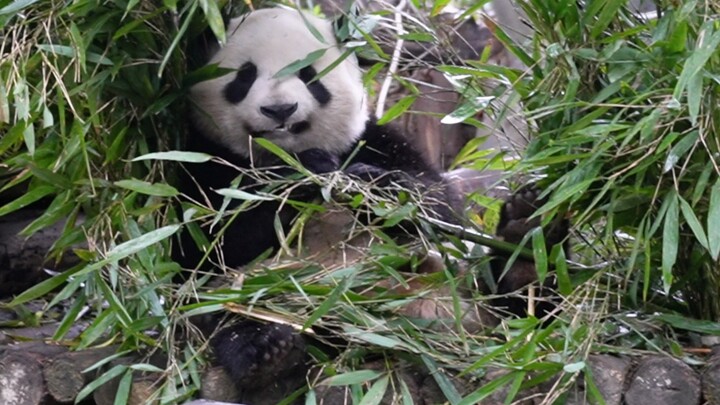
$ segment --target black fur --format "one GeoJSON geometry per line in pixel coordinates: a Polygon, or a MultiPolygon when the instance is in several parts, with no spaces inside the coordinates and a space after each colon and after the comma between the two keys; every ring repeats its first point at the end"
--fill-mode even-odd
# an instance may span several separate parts
{"type": "Polygon", "coordinates": [[[322,107],[331,101],[331,94],[321,82],[320,80],[313,80],[317,75],[316,70],[312,66],[308,66],[298,71],[298,76],[306,85],[309,91],[322,107]]]}
{"type": "MultiPolygon", "coordinates": [[[[346,170],[348,174],[355,175],[366,180],[373,180],[386,176],[401,176],[407,181],[442,189],[443,179],[405,139],[388,126],[380,126],[369,120],[364,135],[359,141],[366,142],[360,149],[356,143],[339,157],[319,149],[309,149],[298,154],[299,161],[309,170],[315,173],[326,173],[336,170],[356,151],[346,170]]],[[[225,265],[236,268],[246,264],[268,249],[276,249],[279,245],[274,228],[275,215],[279,215],[283,227],[289,226],[297,211],[286,205],[281,211],[277,202],[265,202],[251,210],[239,214],[234,224],[225,231],[223,257],[225,265]]],[[[194,199],[202,202],[206,196],[215,209],[220,208],[223,198],[212,190],[227,188],[240,173],[230,167],[217,163],[210,163],[185,165],[188,172],[181,186],[182,190],[194,199]]],[[[189,135],[187,150],[206,153],[219,157],[239,167],[250,168],[250,162],[244,157],[234,153],[228,148],[218,144],[197,131],[189,135]]],[[[187,235],[183,241],[184,255],[177,258],[185,268],[194,268],[202,256],[187,235]]],[[[312,200],[320,190],[301,189],[292,197],[303,200],[312,200]]],[[[447,220],[452,215],[449,208],[451,201],[438,206],[439,215],[447,220]]],[[[285,176],[292,174],[292,169],[272,169],[276,175],[285,176]]],[[[240,187],[254,187],[250,179],[244,179],[240,187]]],[[[266,166],[274,166],[279,163],[274,160],[266,166]]],[[[312,136],[311,132],[300,136],[312,136]]]]}
{"type": "MultiPolygon", "coordinates": [[[[440,200],[447,194],[442,192],[443,178],[403,137],[388,126],[380,126],[370,119],[361,139],[341,155],[336,156],[324,150],[312,149],[301,152],[297,156],[300,162],[312,172],[323,173],[338,170],[341,163],[353,156],[347,167],[347,173],[368,180],[375,180],[387,176],[429,187],[440,186],[440,200]]],[[[297,341],[295,333],[287,328],[262,325],[254,322],[244,322],[223,331],[211,342],[217,357],[237,382],[240,390],[250,390],[255,382],[270,369],[284,368],[287,364],[281,342],[297,341]]],[[[288,227],[296,214],[295,210],[287,205],[280,209],[277,202],[264,202],[255,208],[239,214],[234,223],[224,232],[223,261],[229,267],[238,267],[246,264],[268,249],[276,249],[279,245],[274,226],[276,214],[284,227],[288,227]]],[[[212,190],[228,187],[238,176],[238,172],[233,168],[213,162],[186,165],[187,173],[181,186],[183,191],[194,199],[204,202],[206,197],[216,210],[221,206],[223,198],[212,190]]],[[[251,163],[244,157],[234,153],[228,147],[218,144],[195,129],[188,137],[187,149],[214,155],[240,167],[249,168],[251,163]]],[[[195,268],[203,254],[195,245],[186,231],[182,238],[182,255],[175,257],[186,268],[195,268]]],[[[310,200],[320,193],[314,186],[296,191],[292,198],[310,200]]],[[[273,173],[279,176],[291,175],[294,170],[273,168],[273,173]]],[[[250,179],[244,178],[240,187],[256,187],[250,179]]],[[[444,217],[451,215],[446,206],[438,209],[444,217]]],[[[273,161],[266,166],[274,166],[279,162],[273,161]]],[[[312,136],[311,132],[298,136],[312,136]]],[[[219,260],[214,254],[210,260],[219,260]]],[[[300,346],[293,344],[296,349],[300,346]]]]}
{"type": "MultiPolygon", "coordinates": [[[[527,301],[523,298],[522,290],[530,285],[537,284],[538,279],[535,264],[529,260],[517,258],[509,269],[505,271],[508,257],[504,254],[495,256],[491,262],[491,267],[497,289],[496,293],[501,296],[492,301],[493,306],[497,308],[518,316],[525,316],[527,311],[527,301]]],[[[497,235],[502,237],[505,241],[518,245],[529,232],[541,225],[540,217],[530,218],[546,201],[539,198],[540,190],[533,186],[522,188],[506,200],[502,208],[497,230],[497,235]]],[[[561,244],[567,256],[567,239],[569,224],[566,218],[557,218],[543,228],[546,245],[546,250],[549,255],[554,245],[561,244]]],[[[539,288],[537,296],[538,300],[535,306],[535,316],[541,318],[550,313],[556,306],[552,299],[557,295],[551,292],[556,286],[553,278],[550,274],[539,288]]]]}
{"type": "Polygon", "coordinates": [[[235,79],[226,86],[224,90],[224,96],[227,101],[233,104],[239,104],[247,95],[257,77],[257,68],[252,62],[247,62],[241,66],[237,72],[235,79]]]}

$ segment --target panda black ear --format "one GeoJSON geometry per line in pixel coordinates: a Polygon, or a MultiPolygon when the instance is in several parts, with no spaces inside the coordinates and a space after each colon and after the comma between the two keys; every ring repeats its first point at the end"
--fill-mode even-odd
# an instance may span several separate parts
{"type": "Polygon", "coordinates": [[[215,35],[209,27],[208,27],[189,40],[187,53],[188,57],[188,69],[193,70],[199,68],[207,64],[211,57],[219,48],[219,44],[215,35]]]}
{"type": "Polygon", "coordinates": [[[339,43],[342,43],[352,38],[351,37],[352,30],[351,29],[353,21],[357,21],[360,11],[358,4],[355,2],[351,2],[347,9],[341,12],[334,18],[333,23],[334,31],[339,43]]]}
{"type": "Polygon", "coordinates": [[[334,19],[333,24],[334,31],[339,43],[341,43],[350,36],[350,31],[349,26],[350,20],[345,13],[340,14],[334,19]]]}

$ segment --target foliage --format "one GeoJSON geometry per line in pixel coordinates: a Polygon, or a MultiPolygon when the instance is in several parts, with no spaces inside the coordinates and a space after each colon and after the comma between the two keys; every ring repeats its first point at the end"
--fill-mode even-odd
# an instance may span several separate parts
{"type": "MultiPolygon", "coordinates": [[[[467,66],[440,65],[467,100],[448,120],[471,122],[475,112],[486,109],[501,119],[507,111],[491,101],[507,92],[523,100],[536,133],[519,170],[544,174],[550,197],[546,213],[574,211],[579,236],[592,239],[592,263],[602,259],[608,263],[584,285],[564,279],[569,317],[543,325],[535,318],[506,321],[491,334],[439,333],[422,324],[391,315],[398,305],[417,296],[382,295],[370,297],[356,292],[374,289],[379,279],[397,278],[397,268],[413,261],[410,248],[386,239],[358,265],[339,266],[319,275],[315,267],[267,268],[246,275],[241,290],[209,288],[209,275],[199,274],[184,283],[176,283],[179,266],[170,260],[171,243],[181,226],[191,226],[189,211],[180,211],[179,192],[171,186],[177,163],[207,158],[179,153],[149,154],[181,149],[185,93],[190,85],[215,72],[187,70],[185,51],[207,24],[218,38],[225,38],[221,14],[233,14],[232,6],[204,0],[138,2],[0,0],[0,217],[36,203],[46,211],[22,232],[26,236],[66,219],[63,235],[52,247],[56,257],[72,249],[83,262],[16,297],[14,306],[44,296],[48,318],[54,306],[69,305],[54,338],[61,341],[78,317],[91,323],[79,338],[64,342],[79,348],[119,342],[122,351],[160,348],[171,357],[164,371],[143,365],[115,366],[86,391],[111,378],[124,376],[119,402],[128,391],[132,372],[163,372],[167,379],[157,394],[164,404],[181,401],[196,392],[203,359],[201,342],[194,341],[189,317],[232,309],[301,325],[315,324],[332,328],[353,344],[340,365],[328,361],[322,385],[351,385],[356,402],[387,390],[393,367],[377,371],[353,370],[367,353],[406,360],[429,369],[450,403],[473,403],[505,387],[507,402],[559,373],[558,387],[569,387],[585,368],[584,359],[593,342],[616,333],[611,326],[632,324],[620,315],[601,325],[607,307],[571,312],[601,294],[612,296],[617,285],[604,278],[606,270],[622,276],[630,303],[644,301],[663,291],[673,307],[705,319],[719,319],[717,259],[720,249],[720,183],[715,159],[720,126],[717,5],[688,1],[678,8],[666,7],[660,19],[642,19],[629,13],[620,2],[591,1],[581,8],[576,1],[520,2],[537,31],[527,51],[509,41],[498,27],[495,34],[530,68],[528,72],[486,64],[486,57],[467,66]],[[490,366],[506,366],[510,373],[469,393],[459,393],[442,369],[481,379],[490,366]],[[497,79],[498,83],[486,96],[479,80],[497,79]],[[180,346],[178,337],[198,344],[180,346]]],[[[480,270],[486,264],[454,238],[450,248],[431,237],[413,245],[435,246],[445,254],[449,270],[423,279],[428,291],[439,284],[452,286],[452,305],[458,305],[458,290],[471,282],[455,269],[453,258],[471,258],[480,270]]],[[[410,199],[398,205],[373,200],[376,213],[387,226],[418,212],[410,199]]],[[[348,192],[351,207],[363,199],[363,189],[342,178],[325,178],[328,188],[348,192]]],[[[368,71],[367,80],[371,84],[390,57],[368,36],[364,48],[380,61],[368,71]]],[[[713,326],[665,317],[664,322],[690,330],[716,331],[713,326]]],[[[435,41],[434,32],[419,23],[407,37],[435,41]]],[[[385,114],[388,121],[411,108],[413,95],[385,114]]],[[[449,2],[437,0],[424,11],[438,13],[449,2]]],[[[251,201],[258,196],[232,194],[228,196],[251,201]]],[[[205,215],[223,215],[193,207],[205,215]]],[[[644,344],[627,338],[626,346],[644,344]]]]}
{"type": "Polygon", "coordinates": [[[570,211],[580,236],[592,244],[593,262],[607,262],[606,270],[625,280],[620,286],[629,302],[637,304],[654,300],[674,310],[706,320],[720,320],[720,274],[718,270],[720,235],[717,231],[720,218],[720,170],[717,163],[720,128],[720,45],[719,4],[711,2],[663,2],[658,5],[658,16],[633,14],[621,2],[590,1],[581,6],[565,1],[542,2],[518,1],[535,31],[526,48],[512,44],[499,27],[495,33],[529,68],[528,74],[475,63],[463,73],[485,77],[491,75],[513,85],[511,91],[520,96],[536,130],[519,170],[542,173],[549,200],[541,211],[549,216],[570,211]]]}
{"type": "MultiPolygon", "coordinates": [[[[158,346],[174,356],[175,309],[172,298],[176,288],[170,281],[180,268],[168,258],[170,238],[179,230],[170,198],[179,195],[168,183],[173,171],[162,161],[131,163],[133,157],[157,150],[178,149],[183,131],[182,96],[189,85],[184,54],[185,40],[197,34],[203,14],[220,16],[215,2],[97,2],[92,0],[71,2],[38,1],[0,2],[0,26],[2,38],[0,73],[0,153],[3,159],[0,169],[0,216],[33,204],[48,208],[21,233],[26,236],[66,219],[62,236],[53,246],[53,254],[59,256],[71,250],[82,259],[82,263],[18,296],[14,302],[18,304],[54,291],[46,310],[72,299],[54,338],[61,340],[79,316],[89,312],[91,324],[77,340],[67,342],[79,348],[117,342],[123,350],[158,346]],[[155,335],[147,330],[167,331],[155,335]]],[[[191,392],[186,384],[169,384],[164,396],[177,398],[191,392]]],[[[184,374],[197,355],[189,348],[178,353],[184,374]]],[[[113,371],[127,376],[132,370],[124,366],[113,371]]]]}

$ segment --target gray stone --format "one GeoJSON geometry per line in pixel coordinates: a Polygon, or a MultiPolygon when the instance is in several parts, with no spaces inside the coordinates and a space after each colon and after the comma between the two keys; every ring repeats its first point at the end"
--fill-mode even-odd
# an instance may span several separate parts
{"type": "Polygon", "coordinates": [[[678,360],[668,357],[650,356],[641,361],[631,379],[630,384],[625,396],[626,405],[700,405],[701,393],[701,383],[697,373],[686,364],[678,360]]]}

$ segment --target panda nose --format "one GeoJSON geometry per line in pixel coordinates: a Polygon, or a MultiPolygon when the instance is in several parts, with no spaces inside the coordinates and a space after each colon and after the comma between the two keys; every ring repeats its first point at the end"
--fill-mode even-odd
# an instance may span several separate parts
{"type": "Polygon", "coordinates": [[[296,111],[298,107],[298,102],[293,104],[278,104],[266,106],[261,106],[260,110],[262,114],[278,122],[283,123],[296,111]]]}

